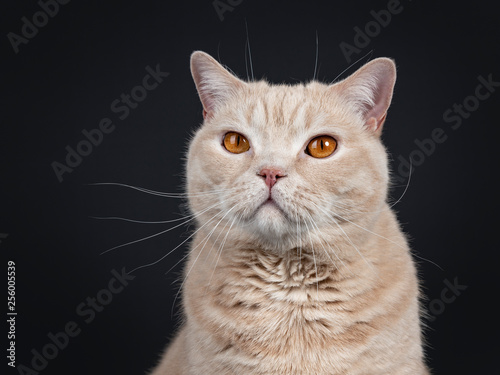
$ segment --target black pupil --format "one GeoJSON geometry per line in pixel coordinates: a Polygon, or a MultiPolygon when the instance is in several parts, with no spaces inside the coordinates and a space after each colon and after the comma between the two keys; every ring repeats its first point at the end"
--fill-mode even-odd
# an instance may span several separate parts
{"type": "Polygon", "coordinates": [[[240,135],[238,135],[237,140],[237,146],[239,146],[240,142],[240,135]]]}
{"type": "Polygon", "coordinates": [[[323,151],[324,147],[323,139],[320,140],[321,148],[323,151]]]}

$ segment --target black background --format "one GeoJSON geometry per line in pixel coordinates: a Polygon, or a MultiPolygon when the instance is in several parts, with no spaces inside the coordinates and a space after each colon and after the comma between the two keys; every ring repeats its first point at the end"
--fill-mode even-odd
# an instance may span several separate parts
{"type": "MultiPolygon", "coordinates": [[[[266,77],[271,81],[293,83],[313,79],[317,32],[319,44],[318,78],[327,83],[350,66],[338,45],[343,42],[353,45],[356,25],[362,29],[374,18],[369,12],[387,8],[388,1],[327,2],[257,1],[244,0],[220,19],[211,1],[149,1],[123,2],[73,1],[61,6],[58,13],[16,54],[7,37],[8,32],[21,33],[23,15],[31,20],[40,7],[35,1],[18,1],[1,4],[1,157],[0,232],[9,235],[0,242],[1,257],[16,261],[17,275],[16,362],[31,367],[32,349],[40,351],[49,342],[48,333],[62,331],[66,323],[74,320],[82,330],[40,373],[47,374],[142,374],[152,366],[175,328],[176,312],[171,308],[179,286],[180,264],[187,246],[180,247],[160,263],[137,271],[135,279],[86,325],[75,307],[108,286],[112,270],[130,269],[155,261],[187,238],[193,227],[183,226],[155,238],[100,255],[105,249],[167,229],[176,223],[152,225],[92,219],[88,216],[120,216],[143,220],[170,220],[183,213],[182,200],[158,197],[119,187],[86,185],[95,182],[118,182],[166,192],[182,192],[183,159],[189,136],[202,120],[200,104],[189,71],[189,54],[195,50],[205,50],[242,77],[246,77],[245,51],[247,22],[255,78],[266,77]],[[71,173],[64,174],[60,184],[50,164],[56,161],[63,163],[68,145],[74,148],[84,137],[81,130],[98,128],[100,119],[110,117],[116,127],[71,173]],[[170,74],[124,121],[110,110],[110,103],[142,82],[147,66],[157,66],[170,74]]],[[[479,75],[500,82],[498,11],[482,2],[400,1],[403,9],[352,58],[353,62],[372,51],[371,58],[385,56],[394,58],[398,67],[398,80],[383,137],[393,160],[393,170],[417,148],[414,141],[429,138],[435,128],[442,128],[448,139],[416,166],[406,193],[395,208],[406,232],[411,236],[416,255],[439,265],[417,258],[424,293],[434,304],[426,332],[428,361],[436,374],[497,374],[496,356],[500,347],[497,328],[498,242],[495,235],[498,182],[498,88],[455,130],[442,118],[445,111],[475,93],[479,75]],[[446,280],[469,286],[452,303],[439,304],[446,280]]],[[[393,188],[391,201],[396,201],[405,191],[406,180],[393,188]]],[[[347,76],[369,59],[369,55],[341,76],[347,76]]],[[[19,373],[7,367],[4,354],[0,366],[10,373],[19,373]]]]}

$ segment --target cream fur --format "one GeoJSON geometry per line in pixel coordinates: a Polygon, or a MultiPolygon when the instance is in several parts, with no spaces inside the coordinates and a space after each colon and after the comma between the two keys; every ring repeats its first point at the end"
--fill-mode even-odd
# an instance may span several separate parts
{"type": "Polygon", "coordinates": [[[192,55],[192,71],[206,114],[204,123],[191,141],[187,166],[187,188],[191,212],[198,214],[197,228],[184,273],[183,302],[184,323],[151,375],[300,374],[322,375],[343,374],[428,374],[423,358],[419,313],[419,290],[415,267],[405,238],[386,200],[389,176],[386,153],[379,137],[392,94],[395,78],[395,65],[390,59],[375,59],[345,80],[333,85],[312,82],[305,85],[270,85],[263,81],[247,83],[234,77],[209,56],[200,51],[192,55]],[[332,135],[338,142],[338,148],[329,158],[315,159],[303,152],[313,136],[332,135]],[[230,131],[240,132],[250,141],[250,150],[241,154],[230,154],[222,145],[223,135],[230,131]],[[275,167],[287,173],[271,188],[275,205],[263,204],[268,199],[269,189],[258,174],[263,167],[275,167]]]}

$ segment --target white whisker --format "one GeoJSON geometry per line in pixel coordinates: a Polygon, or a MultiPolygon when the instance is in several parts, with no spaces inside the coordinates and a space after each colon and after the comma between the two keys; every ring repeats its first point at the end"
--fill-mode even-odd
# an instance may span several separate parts
{"type": "Polygon", "coordinates": [[[175,219],[159,221],[143,221],[120,217],[103,217],[89,216],[89,218],[100,220],[114,220],[130,222],[144,224],[160,224],[176,222],[178,221],[185,220],[190,217],[195,216],[193,215],[190,215],[182,217],[175,219]]]}
{"type": "Polygon", "coordinates": [[[189,219],[183,222],[172,227],[154,234],[149,236],[122,244],[111,248],[106,250],[99,255],[102,255],[116,249],[133,244],[147,240],[158,236],[168,232],[181,226],[193,220],[197,217],[201,215],[212,208],[218,205],[220,203],[215,203],[217,204],[212,205],[198,213],[189,219]]]}
{"type": "Polygon", "coordinates": [[[227,192],[238,189],[236,188],[222,189],[212,190],[204,192],[190,194],[188,193],[169,193],[157,191],[125,184],[118,183],[114,183],[91,183],[86,185],[95,186],[117,186],[124,187],[135,190],[152,195],[164,197],[169,198],[180,198],[178,199],[193,197],[201,197],[209,195],[216,194],[223,192],[227,192]]]}
{"type": "Polygon", "coordinates": [[[378,234],[351,221],[338,213],[331,210],[326,210],[321,208],[317,205],[315,206],[319,208],[331,218],[333,219],[331,215],[329,215],[330,213],[347,222],[359,228],[368,232],[369,233],[379,237],[388,241],[396,245],[401,248],[406,249],[406,247],[387,238],[378,234]]]}
{"type": "Polygon", "coordinates": [[[248,54],[250,66],[251,75],[252,77],[252,81],[254,80],[254,76],[252,59],[250,45],[249,39],[248,26],[246,21],[245,19],[246,37],[247,35],[246,44],[248,50],[248,54]]]}
{"type": "MultiPolygon", "coordinates": [[[[367,211],[355,210],[351,209],[348,205],[341,202],[328,202],[337,208],[341,210],[345,210],[346,212],[354,214],[359,213],[377,213],[381,212],[387,208],[388,207],[384,206],[379,210],[375,211],[367,211]]],[[[408,190],[411,179],[412,171],[412,159],[410,159],[410,163],[409,174],[408,179],[403,192],[400,196],[394,203],[390,204],[389,205],[389,209],[393,207],[401,201],[405,195],[408,190]]],[[[325,202],[327,201],[322,200],[325,202]]]]}
{"type": "Polygon", "coordinates": [[[357,64],[360,61],[373,53],[373,50],[370,50],[367,54],[363,56],[354,62],[345,69],[332,81],[329,83],[331,84],[335,83],[335,81],[353,66],[357,64]]]}
{"type": "MultiPolygon", "coordinates": [[[[356,275],[350,269],[342,260],[337,254],[329,245],[326,241],[325,239],[321,238],[322,241],[326,243],[328,247],[332,250],[332,252],[340,263],[342,264],[342,266],[351,272],[351,273],[354,277],[356,275]]],[[[345,277],[345,275],[340,271],[339,267],[335,265],[335,263],[331,257],[330,258],[329,252],[325,247],[321,241],[320,243],[323,248],[325,253],[332,263],[341,274],[345,277]]],[[[308,214],[310,218],[311,222],[317,230],[319,234],[321,232],[319,228],[313,219],[310,213],[308,213],[308,214]]],[[[338,248],[336,244],[334,242],[334,246],[338,248]]]]}
{"type": "Polygon", "coordinates": [[[318,56],[319,48],[318,37],[318,33],[316,29],[316,48],[315,65],[313,77],[313,81],[314,80],[316,79],[318,63],[318,56]]]}
{"type": "Polygon", "coordinates": [[[406,193],[408,189],[411,180],[412,170],[412,158],[410,158],[410,163],[409,174],[408,178],[407,183],[403,192],[399,199],[396,202],[389,206],[389,208],[391,208],[395,206],[396,204],[400,202],[406,193]]]}
{"type": "MultiPolygon", "coordinates": [[[[222,218],[216,225],[200,242],[200,243],[193,248],[189,251],[173,266],[164,274],[167,274],[173,269],[187,258],[191,252],[197,248],[205,241],[205,245],[206,244],[218,225],[222,220],[222,218]],[[205,240],[206,238],[206,242],[205,240]]],[[[213,218],[223,213],[221,212],[217,213],[213,218]]]]}
{"type": "Polygon", "coordinates": [[[210,238],[216,229],[217,227],[222,221],[238,204],[235,204],[228,210],[209,233],[198,245],[191,250],[189,251],[191,252],[204,242],[203,246],[196,257],[193,263],[186,274],[174,298],[174,300],[172,306],[172,312],[179,294],[183,288],[184,284],[195,265],[199,258],[203,252],[204,249],[210,238]]]}
{"type": "MultiPolygon", "coordinates": [[[[370,230],[350,220],[336,212],[329,210],[325,211],[324,209],[321,210],[327,214],[327,215],[333,219],[329,213],[330,213],[342,220],[343,220],[369,233],[385,240],[405,250],[407,249],[407,246],[403,245],[370,230]]],[[[426,258],[420,256],[412,252],[412,255],[420,259],[428,262],[432,264],[444,272],[443,268],[434,262],[426,258]]],[[[368,211],[364,213],[369,213],[368,211]]]]}
{"type": "Polygon", "coordinates": [[[132,272],[136,271],[136,270],[155,265],[164,259],[188,241],[198,232],[203,228],[214,220],[214,218],[221,214],[221,212],[219,212],[216,214],[210,219],[202,225],[183,241],[181,243],[157,260],[151,263],[140,266],[131,271],[132,272]]]}
{"type": "Polygon", "coordinates": [[[218,254],[217,257],[216,263],[213,270],[212,274],[207,285],[207,288],[210,284],[216,269],[225,244],[227,238],[235,222],[236,218],[238,218],[238,223],[239,223],[242,217],[242,215],[238,215],[234,217],[232,222],[219,248],[216,254],[218,254]]]}
{"type": "Polygon", "coordinates": [[[297,257],[298,259],[299,257],[299,247],[298,245],[300,240],[299,225],[299,219],[297,210],[295,210],[296,225],[296,229],[297,245],[296,249],[297,257]]]}
{"type": "Polygon", "coordinates": [[[342,227],[333,216],[332,216],[326,211],[318,205],[316,203],[312,202],[315,206],[329,216],[345,236],[351,245],[357,251],[360,256],[370,268],[374,273],[374,274],[378,276],[378,275],[374,267],[363,255],[347,234],[342,227]]]}
{"type": "Polygon", "coordinates": [[[314,247],[312,240],[312,236],[311,233],[312,231],[307,224],[307,220],[303,223],[306,225],[309,236],[309,237],[311,248],[313,255],[313,260],[315,268],[316,281],[317,287],[317,300],[319,300],[319,287],[318,278],[319,278],[317,265],[315,256],[314,247]]]}

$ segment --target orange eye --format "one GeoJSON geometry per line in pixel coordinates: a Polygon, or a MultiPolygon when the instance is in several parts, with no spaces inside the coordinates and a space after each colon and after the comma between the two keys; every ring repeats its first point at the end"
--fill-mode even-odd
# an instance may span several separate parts
{"type": "Polygon", "coordinates": [[[224,137],[223,143],[225,148],[230,152],[237,154],[245,152],[249,150],[250,146],[248,140],[242,135],[238,133],[234,132],[228,132],[224,137]]]}
{"type": "Polygon", "coordinates": [[[337,142],[334,138],[329,136],[323,135],[324,136],[319,136],[311,140],[307,146],[306,153],[316,158],[324,158],[332,154],[335,150],[337,146],[337,142]]]}

